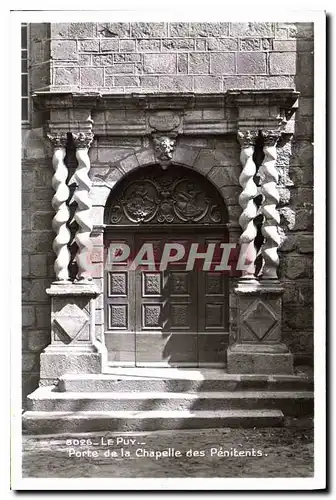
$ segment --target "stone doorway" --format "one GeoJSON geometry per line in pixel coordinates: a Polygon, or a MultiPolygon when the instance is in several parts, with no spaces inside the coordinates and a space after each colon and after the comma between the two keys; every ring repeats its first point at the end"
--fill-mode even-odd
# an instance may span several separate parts
{"type": "MultiPolygon", "coordinates": [[[[228,233],[226,225],[226,208],[220,194],[204,177],[186,168],[172,167],[167,171],[158,166],[142,168],[123,180],[111,194],[106,208],[105,249],[107,255],[112,246],[123,244],[131,249],[128,259],[105,266],[105,336],[109,364],[113,366],[183,366],[188,367],[221,366],[225,364],[229,333],[229,276],[222,271],[214,271],[221,260],[221,243],[228,242],[228,233]],[[161,269],[160,265],[166,244],[181,245],[185,253],[178,261],[169,263],[166,269],[161,269]],[[186,268],[192,244],[198,253],[205,255],[211,244],[214,248],[209,269],[203,270],[205,259],[196,258],[191,270],[186,268]],[[132,265],[143,248],[152,247],[154,261],[149,265],[139,265],[133,270],[132,265]]],[[[149,254],[142,254],[146,261],[149,254]]]]}

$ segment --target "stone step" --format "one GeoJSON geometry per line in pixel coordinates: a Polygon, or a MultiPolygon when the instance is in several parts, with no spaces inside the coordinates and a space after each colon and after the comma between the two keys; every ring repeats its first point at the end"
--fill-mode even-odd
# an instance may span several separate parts
{"type": "Polygon", "coordinates": [[[191,393],[203,391],[239,391],[248,389],[281,391],[286,390],[313,390],[314,382],[313,377],[305,374],[295,375],[236,375],[228,374],[220,370],[178,370],[166,369],[139,371],[134,369],[116,371],[110,374],[93,375],[89,374],[68,374],[61,376],[58,382],[58,390],[62,392],[187,392],[191,393]]]}
{"type": "Polygon", "coordinates": [[[54,387],[41,387],[28,396],[28,410],[39,411],[68,411],[72,412],[83,411],[143,411],[147,410],[164,411],[184,410],[191,411],[210,411],[238,409],[280,409],[287,415],[296,416],[311,413],[313,408],[313,392],[309,391],[233,391],[186,393],[188,392],[139,392],[135,393],[127,392],[107,392],[103,393],[95,392],[57,392],[54,387]]]}
{"type": "Polygon", "coordinates": [[[23,415],[23,431],[28,434],[47,434],[93,432],[106,431],[132,432],[166,430],[223,428],[228,427],[250,428],[255,427],[271,427],[282,426],[284,422],[284,416],[282,411],[265,409],[255,410],[223,410],[214,412],[200,411],[139,411],[135,412],[127,411],[76,411],[75,413],[61,412],[26,411],[23,415]]]}

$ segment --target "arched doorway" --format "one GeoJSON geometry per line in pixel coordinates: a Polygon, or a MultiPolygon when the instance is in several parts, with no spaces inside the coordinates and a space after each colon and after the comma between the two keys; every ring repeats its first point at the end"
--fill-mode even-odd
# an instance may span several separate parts
{"type": "Polygon", "coordinates": [[[110,364],[122,366],[182,366],[191,367],[224,365],[228,340],[229,322],[229,279],[226,273],[218,270],[223,251],[220,245],[229,241],[227,226],[228,217],[226,207],[220,194],[214,186],[199,173],[183,167],[172,166],[166,171],[156,164],[133,171],[117,184],[109,196],[105,210],[105,226],[104,243],[106,255],[105,263],[105,340],[110,364]]]}

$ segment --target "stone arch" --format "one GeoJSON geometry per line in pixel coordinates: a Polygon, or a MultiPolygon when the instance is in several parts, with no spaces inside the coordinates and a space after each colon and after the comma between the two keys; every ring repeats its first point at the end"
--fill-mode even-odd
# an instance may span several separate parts
{"type": "Polygon", "coordinates": [[[216,186],[194,169],[179,165],[171,165],[167,170],[156,164],[152,164],[134,169],[121,179],[110,192],[104,210],[104,224],[137,224],[146,222],[155,223],[194,223],[211,225],[216,224],[226,226],[228,222],[228,214],[225,202],[216,186]],[[134,197],[138,199],[138,205],[134,206],[134,197]],[[145,197],[147,197],[147,202],[145,205],[145,197]]]}
{"type": "MultiPolygon", "coordinates": [[[[193,147],[193,155],[190,154],[190,150],[177,145],[170,168],[174,168],[174,165],[195,171],[202,175],[209,182],[214,186],[221,195],[226,206],[228,214],[228,222],[231,224],[237,224],[240,209],[238,203],[238,194],[239,176],[240,171],[238,166],[229,167],[221,166],[221,161],[220,154],[216,150],[202,147],[193,147]],[[231,199],[228,201],[228,193],[231,193],[231,199]],[[234,170],[234,174],[232,177],[232,171],[228,172],[228,169],[234,170]],[[225,182],[228,178],[230,182],[225,182]],[[234,183],[235,187],[230,185],[234,183]]],[[[104,210],[111,194],[126,177],[136,170],[144,168],[154,164],[161,168],[159,164],[152,161],[153,155],[148,155],[150,161],[140,162],[141,158],[139,154],[132,154],[127,159],[127,170],[119,166],[114,166],[112,179],[108,182],[94,179],[91,191],[91,198],[93,203],[94,223],[98,225],[104,224],[104,210]]]]}

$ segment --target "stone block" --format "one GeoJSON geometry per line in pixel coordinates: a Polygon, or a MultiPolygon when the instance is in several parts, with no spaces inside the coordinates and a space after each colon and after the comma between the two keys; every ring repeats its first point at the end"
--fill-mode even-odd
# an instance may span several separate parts
{"type": "Polygon", "coordinates": [[[141,58],[141,54],[133,53],[120,53],[118,54],[114,54],[114,62],[117,63],[137,62],[139,62],[141,58]]]}
{"type": "Polygon", "coordinates": [[[79,89],[79,68],[73,67],[58,67],[54,69],[54,84],[57,86],[72,86],[79,89]]]}
{"type": "MultiPolygon", "coordinates": [[[[145,165],[152,164],[156,162],[155,158],[154,153],[152,149],[146,148],[146,149],[141,151],[141,152],[136,153],[136,157],[138,164],[142,166],[145,165]]],[[[125,169],[125,165],[123,165],[123,169],[125,169]]]]}
{"type": "Polygon", "coordinates": [[[214,166],[210,172],[208,176],[211,180],[218,188],[222,188],[224,186],[230,186],[239,185],[239,176],[242,170],[238,167],[214,166]]]}
{"type": "Polygon", "coordinates": [[[245,51],[251,51],[260,50],[261,46],[261,39],[259,38],[249,38],[245,39],[241,39],[240,42],[240,50],[245,51]]]}
{"type": "Polygon", "coordinates": [[[22,174],[22,190],[25,191],[33,191],[35,186],[35,183],[34,172],[30,171],[23,171],[22,174]]]}
{"type": "Polygon", "coordinates": [[[103,68],[96,68],[84,67],[86,68],[81,68],[80,77],[80,83],[81,87],[99,87],[104,85],[104,73],[103,68]]]}
{"type": "Polygon", "coordinates": [[[270,63],[270,74],[273,75],[282,75],[280,74],[295,75],[296,73],[296,54],[291,52],[274,52],[270,54],[269,65],[270,63]]]}
{"type": "Polygon", "coordinates": [[[187,166],[193,166],[198,154],[198,149],[194,149],[182,147],[178,145],[173,155],[173,161],[187,166]]]}
{"type": "Polygon", "coordinates": [[[181,38],[183,39],[175,38],[168,38],[170,39],[166,39],[162,40],[162,51],[167,51],[174,50],[172,51],[183,50],[187,50],[191,51],[194,50],[195,44],[195,40],[190,38],[181,38]]]}
{"type": "Polygon", "coordinates": [[[140,76],[140,84],[142,89],[150,89],[154,91],[155,90],[159,90],[159,77],[155,76],[140,76]]]}
{"type": "Polygon", "coordinates": [[[205,51],[207,47],[206,43],[206,39],[196,39],[195,42],[195,50],[198,51],[205,51]]]}
{"type": "Polygon", "coordinates": [[[39,229],[43,230],[52,228],[52,221],[55,214],[54,212],[38,212],[33,215],[33,229],[35,230],[39,230],[39,229]]]}
{"type": "Polygon", "coordinates": [[[195,92],[220,92],[221,90],[222,84],[222,80],[220,77],[214,76],[195,76],[194,79],[194,88],[195,92]]]}
{"type": "Polygon", "coordinates": [[[293,229],[295,231],[312,231],[313,229],[313,207],[311,206],[312,207],[307,207],[303,209],[298,209],[296,210],[295,219],[295,225],[293,229]]]}
{"type": "Polygon", "coordinates": [[[309,253],[313,253],[314,249],[314,244],[313,235],[311,235],[299,234],[296,239],[296,244],[298,252],[304,254],[309,253]]]}
{"type": "Polygon", "coordinates": [[[50,316],[51,318],[51,308],[49,304],[47,305],[37,305],[35,309],[36,309],[36,326],[39,328],[50,328],[51,321],[50,316]]]}
{"type": "Polygon", "coordinates": [[[119,48],[120,52],[134,52],[135,50],[136,45],[135,40],[120,40],[119,43],[119,48]]]}
{"type": "Polygon", "coordinates": [[[93,54],[92,57],[92,62],[93,66],[98,66],[100,67],[107,66],[109,67],[113,65],[114,60],[114,56],[111,52],[111,54],[102,54],[104,55],[98,54],[93,54]]]}
{"type": "Polygon", "coordinates": [[[66,40],[54,40],[51,44],[51,58],[57,60],[77,60],[78,58],[77,45],[76,41],[66,40]]]}
{"type": "Polygon", "coordinates": [[[32,226],[31,222],[32,218],[31,213],[24,211],[22,213],[21,220],[21,224],[22,230],[31,230],[31,226],[32,226]]]}
{"type": "Polygon", "coordinates": [[[306,278],[312,277],[313,273],[313,261],[307,258],[305,258],[301,255],[288,255],[284,257],[284,268],[285,276],[289,279],[293,279],[293,280],[301,278],[306,278]]]}
{"type": "Polygon", "coordinates": [[[294,53],[297,49],[297,44],[296,40],[274,40],[273,45],[275,51],[287,52],[294,51],[294,53]]]}
{"type": "Polygon", "coordinates": [[[94,23],[70,23],[69,26],[69,37],[72,38],[93,38],[95,37],[97,33],[96,28],[96,24],[94,23]]]}
{"type": "Polygon", "coordinates": [[[291,23],[293,24],[288,23],[288,36],[294,38],[305,38],[303,39],[313,38],[314,34],[314,23],[301,22],[299,23],[291,23]]]}
{"type": "Polygon", "coordinates": [[[313,307],[309,307],[296,304],[286,304],[283,311],[283,318],[284,328],[294,329],[295,330],[300,329],[304,330],[313,329],[314,323],[314,312],[313,307]]]}
{"type": "Polygon", "coordinates": [[[73,373],[101,373],[101,355],[95,352],[89,353],[84,352],[80,353],[73,352],[69,349],[68,353],[60,352],[55,352],[51,350],[46,350],[41,354],[40,361],[40,377],[42,385],[44,380],[57,380],[61,375],[73,373]]]}
{"type": "MultiPolygon", "coordinates": [[[[61,37],[64,38],[68,38],[69,34],[69,23],[50,23],[50,36],[52,39],[61,37]]],[[[43,35],[47,37],[47,34],[43,35]]],[[[34,26],[34,23],[33,25],[30,26],[34,26]]]]}
{"type": "Polygon", "coordinates": [[[261,40],[261,49],[269,51],[273,50],[273,38],[265,38],[261,40]]]}
{"type": "Polygon", "coordinates": [[[86,52],[99,52],[99,41],[98,39],[95,39],[91,40],[84,40],[80,42],[80,50],[86,52]]]}
{"type": "Polygon", "coordinates": [[[188,92],[193,90],[193,80],[192,76],[186,76],[178,76],[164,77],[160,77],[160,90],[164,92],[188,92]]]}
{"type": "Polygon", "coordinates": [[[187,74],[188,72],[188,54],[183,53],[177,55],[177,72],[179,73],[183,73],[187,74]]]}
{"type": "Polygon", "coordinates": [[[131,24],[131,38],[165,38],[167,35],[167,24],[163,22],[152,22],[148,23],[144,22],[136,22],[131,24]]]}
{"type": "Polygon", "coordinates": [[[137,51],[140,52],[160,52],[161,41],[159,40],[144,39],[142,40],[137,40],[137,51]]]}
{"type": "Polygon", "coordinates": [[[104,39],[100,40],[100,51],[103,52],[114,52],[119,50],[119,40],[117,39],[104,39]]]}
{"type": "Polygon", "coordinates": [[[47,277],[47,256],[42,254],[37,254],[39,255],[31,255],[30,258],[30,273],[31,277],[47,277]]]}
{"type": "Polygon", "coordinates": [[[247,22],[245,23],[230,23],[230,36],[235,37],[270,37],[274,36],[275,30],[274,23],[268,22],[247,22]]]}
{"type": "Polygon", "coordinates": [[[247,374],[293,374],[293,355],[289,353],[250,353],[247,346],[246,352],[234,352],[230,346],[227,352],[227,367],[228,373],[247,374]]]}
{"type": "Polygon", "coordinates": [[[108,38],[128,38],[130,35],[130,23],[120,22],[113,23],[98,23],[97,27],[97,31],[99,35],[103,38],[103,37],[108,38]]]}
{"type": "Polygon", "coordinates": [[[208,74],[209,72],[209,54],[205,53],[190,53],[189,56],[189,69],[188,73],[191,74],[208,74]]]}
{"type": "Polygon", "coordinates": [[[229,23],[225,22],[210,23],[204,22],[199,23],[193,22],[190,25],[190,36],[199,37],[223,37],[229,35],[229,23]]]}
{"type": "Polygon", "coordinates": [[[237,55],[237,70],[238,74],[266,74],[266,53],[262,52],[239,52],[237,55]]]}
{"type": "Polygon", "coordinates": [[[223,80],[223,91],[233,89],[251,89],[255,88],[255,78],[252,76],[244,76],[236,75],[238,76],[224,77],[223,80]]]}
{"type": "Polygon", "coordinates": [[[22,267],[22,277],[27,277],[30,275],[29,260],[29,255],[22,255],[22,259],[21,263],[22,267]]]}
{"type": "Polygon", "coordinates": [[[297,57],[298,65],[298,73],[301,75],[308,75],[313,74],[314,70],[314,53],[304,52],[306,53],[299,53],[297,57]]]}
{"type": "Polygon", "coordinates": [[[22,308],[22,326],[25,327],[31,327],[35,325],[35,306],[31,305],[23,305],[22,308]]]}
{"type": "Polygon", "coordinates": [[[140,79],[139,77],[127,76],[115,76],[114,79],[114,83],[116,86],[135,87],[140,86],[140,79]]]}
{"type": "Polygon", "coordinates": [[[189,36],[189,23],[185,22],[173,22],[169,23],[169,35],[172,37],[185,37],[189,36]]]}
{"type": "Polygon", "coordinates": [[[129,172],[135,168],[139,167],[139,163],[135,154],[132,155],[128,156],[127,158],[121,161],[120,162],[120,166],[123,172],[124,171],[125,173],[129,172]]]}
{"type": "Polygon", "coordinates": [[[28,332],[28,346],[29,350],[34,351],[40,351],[50,344],[50,331],[48,330],[33,330],[28,332]]]}
{"type": "MultiPolygon", "coordinates": [[[[118,64],[113,65],[109,66],[106,66],[105,73],[106,76],[117,74],[121,75],[126,74],[134,74],[135,70],[135,68],[134,63],[120,63],[118,64]]],[[[106,78],[106,82],[107,84],[107,80],[106,78]]]]}
{"type": "Polygon", "coordinates": [[[238,40],[237,40],[230,38],[209,38],[207,41],[207,47],[209,51],[216,51],[220,52],[224,51],[237,51],[238,49],[238,40]]]}
{"type": "Polygon", "coordinates": [[[143,67],[144,73],[156,73],[163,74],[176,73],[176,54],[144,54],[144,63],[143,67]]]}
{"type": "Polygon", "coordinates": [[[228,74],[234,74],[236,71],[236,62],[234,53],[212,53],[210,57],[210,73],[215,74],[227,75],[228,74]]]}
{"type": "Polygon", "coordinates": [[[38,355],[34,353],[24,352],[22,354],[22,370],[23,372],[27,372],[38,371],[38,355]]]}

